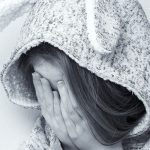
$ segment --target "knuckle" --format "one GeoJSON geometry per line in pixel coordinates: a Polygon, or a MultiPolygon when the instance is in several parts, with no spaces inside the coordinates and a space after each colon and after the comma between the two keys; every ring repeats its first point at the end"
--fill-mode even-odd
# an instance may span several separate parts
{"type": "Polygon", "coordinates": [[[55,110],[59,110],[59,104],[55,102],[54,103],[54,108],[55,110]]]}
{"type": "Polygon", "coordinates": [[[75,112],[70,110],[68,111],[69,115],[69,116],[74,117],[75,116],[75,112]]]}
{"type": "Polygon", "coordinates": [[[53,113],[52,109],[51,109],[47,107],[46,109],[49,115],[52,115],[53,113]]]}
{"type": "Polygon", "coordinates": [[[58,109],[54,109],[55,114],[56,116],[60,116],[60,111],[58,109]]]}
{"type": "Polygon", "coordinates": [[[47,105],[45,105],[45,109],[49,112],[51,111],[50,107],[47,105]]]}
{"type": "Polygon", "coordinates": [[[62,129],[61,132],[63,133],[64,137],[66,137],[67,139],[68,135],[65,129],[62,129]]]}
{"type": "Polygon", "coordinates": [[[82,119],[80,122],[81,126],[86,127],[88,127],[89,126],[87,122],[86,121],[82,119]]]}
{"type": "Polygon", "coordinates": [[[60,103],[60,107],[64,107],[64,104],[62,100],[60,103]]]}
{"type": "Polygon", "coordinates": [[[58,124],[56,120],[57,119],[53,120],[53,124],[54,128],[59,128],[58,124]]]}
{"type": "Polygon", "coordinates": [[[75,110],[79,110],[79,107],[76,105],[74,105],[74,108],[75,110]]]}
{"type": "Polygon", "coordinates": [[[60,116],[59,115],[55,115],[55,119],[58,123],[60,120],[60,116]]]}
{"type": "Polygon", "coordinates": [[[80,112],[80,109],[78,105],[73,105],[74,110],[78,112],[80,112]]]}
{"type": "Polygon", "coordinates": [[[68,128],[70,129],[71,128],[71,124],[70,121],[67,120],[65,121],[68,128]]]}
{"type": "Polygon", "coordinates": [[[75,141],[77,140],[77,138],[76,134],[75,134],[72,132],[70,132],[69,135],[72,140],[75,141]]]}
{"type": "Polygon", "coordinates": [[[49,106],[45,103],[43,101],[43,105],[47,111],[49,108],[49,106]]]}

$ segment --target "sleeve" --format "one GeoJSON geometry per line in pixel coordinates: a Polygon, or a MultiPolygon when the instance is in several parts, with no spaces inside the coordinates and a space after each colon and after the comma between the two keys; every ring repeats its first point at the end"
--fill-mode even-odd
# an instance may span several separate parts
{"type": "Polygon", "coordinates": [[[56,136],[52,129],[47,125],[43,116],[40,116],[36,121],[30,135],[29,135],[28,139],[26,139],[23,143],[22,142],[19,146],[17,150],[63,150],[62,148],[59,140],[56,136]]]}

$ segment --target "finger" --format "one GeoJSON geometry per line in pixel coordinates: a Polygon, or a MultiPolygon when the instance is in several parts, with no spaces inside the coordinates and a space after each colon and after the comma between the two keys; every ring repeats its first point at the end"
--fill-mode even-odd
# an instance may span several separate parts
{"type": "Polygon", "coordinates": [[[56,117],[60,117],[61,113],[60,107],[60,103],[59,96],[57,91],[53,91],[54,99],[54,114],[56,117]]]}
{"type": "MultiPolygon", "coordinates": [[[[68,92],[64,85],[64,81],[59,81],[57,84],[59,95],[60,93],[61,107],[63,104],[64,109],[62,110],[66,109],[64,110],[68,110],[68,102],[67,104],[68,99],[67,101],[69,94],[68,96],[68,92]]],[[[69,122],[69,118],[67,114],[64,112],[66,111],[62,112],[62,113],[65,123],[66,121],[69,122]]]]}
{"type": "Polygon", "coordinates": [[[59,124],[60,122],[61,126],[61,127],[66,129],[65,122],[62,115],[60,104],[59,95],[57,91],[53,91],[54,95],[54,113],[55,117],[59,124]]]}
{"type": "Polygon", "coordinates": [[[69,115],[69,116],[72,114],[69,114],[73,112],[69,110],[71,110],[72,109],[68,108],[72,106],[69,106],[68,101],[70,101],[70,97],[69,97],[67,89],[65,85],[64,81],[59,81],[58,84],[58,90],[60,95],[61,103],[62,103],[64,108],[69,115]]]}
{"type": "Polygon", "coordinates": [[[65,85],[67,89],[69,97],[70,97],[70,99],[69,103],[72,107],[75,112],[77,112],[77,113],[79,116],[81,120],[83,118],[83,114],[82,114],[81,110],[78,105],[77,102],[76,98],[72,91],[71,91],[69,87],[68,89],[66,85],[65,85]]]}
{"type": "Polygon", "coordinates": [[[68,115],[65,109],[64,110],[64,106],[65,105],[61,104],[61,110],[64,121],[68,132],[68,135],[72,138],[76,138],[77,136],[75,128],[76,128],[75,124],[72,122],[68,116],[68,115]]]}
{"type": "Polygon", "coordinates": [[[68,93],[64,85],[64,81],[58,81],[57,85],[59,94],[60,94],[61,103],[63,103],[67,105],[68,93]]]}
{"type": "Polygon", "coordinates": [[[51,128],[52,129],[54,129],[53,119],[52,118],[45,110],[46,109],[43,109],[42,114],[45,120],[51,128]]]}
{"type": "Polygon", "coordinates": [[[54,112],[53,103],[53,93],[50,85],[47,79],[43,78],[41,78],[42,85],[43,89],[44,99],[45,97],[45,102],[46,106],[45,106],[47,111],[51,114],[49,115],[53,115],[54,114],[53,110],[54,112]]]}
{"type": "Polygon", "coordinates": [[[67,91],[65,92],[67,96],[65,103],[64,101],[65,105],[63,106],[65,106],[68,112],[70,119],[75,123],[73,124],[77,124],[82,121],[82,117],[80,116],[78,112],[79,112],[79,108],[76,102],[76,100],[74,96],[65,83],[61,86],[63,86],[64,91],[67,91]],[[74,107],[73,104],[72,103],[74,103],[74,107]]]}
{"type": "Polygon", "coordinates": [[[76,125],[80,124],[83,120],[77,112],[71,107],[71,109],[69,106],[69,112],[68,110],[69,117],[74,123],[76,125]]]}
{"type": "Polygon", "coordinates": [[[67,104],[68,102],[68,107],[66,108],[67,110],[68,115],[71,120],[72,120],[75,125],[77,125],[80,121],[81,123],[81,118],[77,112],[75,110],[72,105],[71,100],[70,98],[69,100],[67,99],[68,100],[67,104]]]}
{"type": "Polygon", "coordinates": [[[41,112],[44,117],[51,127],[52,127],[52,121],[50,121],[50,116],[47,112],[46,109],[45,105],[46,107],[45,102],[44,98],[45,99],[43,92],[43,88],[42,83],[40,78],[43,77],[38,73],[36,72],[32,74],[33,76],[34,83],[37,90],[36,91],[39,103],[40,103],[41,108],[41,112]]]}
{"type": "Polygon", "coordinates": [[[39,102],[43,102],[42,101],[44,97],[43,94],[43,90],[40,79],[39,77],[41,77],[36,73],[32,73],[33,78],[33,82],[35,89],[36,95],[39,102]]]}

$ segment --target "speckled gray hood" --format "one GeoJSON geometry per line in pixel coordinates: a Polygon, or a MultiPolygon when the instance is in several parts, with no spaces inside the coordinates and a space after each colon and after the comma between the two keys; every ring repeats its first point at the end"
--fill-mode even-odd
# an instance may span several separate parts
{"type": "Polygon", "coordinates": [[[28,87],[28,82],[22,72],[17,69],[18,59],[22,53],[26,53],[30,48],[36,46],[43,41],[52,44],[65,52],[68,56],[74,60],[81,66],[86,68],[105,80],[109,80],[125,87],[130,91],[131,91],[144,103],[147,113],[142,119],[140,123],[134,129],[130,134],[133,136],[137,134],[140,134],[148,129],[150,125],[150,25],[140,4],[135,0],[96,0],[92,1],[86,0],[37,0],[37,1],[30,12],[22,28],[19,40],[11,57],[7,64],[4,65],[4,69],[1,73],[1,80],[10,100],[15,103],[24,107],[37,108],[39,107],[36,98],[34,90],[28,87]]]}

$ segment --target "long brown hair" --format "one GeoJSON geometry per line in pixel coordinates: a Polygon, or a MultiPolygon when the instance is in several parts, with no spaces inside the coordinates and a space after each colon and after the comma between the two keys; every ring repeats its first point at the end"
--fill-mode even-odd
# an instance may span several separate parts
{"type": "MultiPolygon", "coordinates": [[[[81,110],[85,115],[90,127],[93,134],[98,141],[105,145],[110,145],[116,143],[125,138],[128,134],[137,124],[140,119],[145,113],[145,108],[143,104],[133,93],[129,91],[124,87],[109,81],[110,80],[104,80],[91,72],[85,68],[80,66],[73,60],[69,57],[62,51],[46,42],[43,42],[37,46],[30,49],[26,54],[22,54],[19,60],[20,62],[18,67],[26,72],[27,76],[31,81],[31,74],[34,70],[30,64],[32,58],[36,55],[40,55],[47,59],[52,59],[58,62],[63,69],[70,85],[71,89],[75,96],[78,104],[81,110]]],[[[32,81],[29,83],[33,84],[32,81]]]]}

